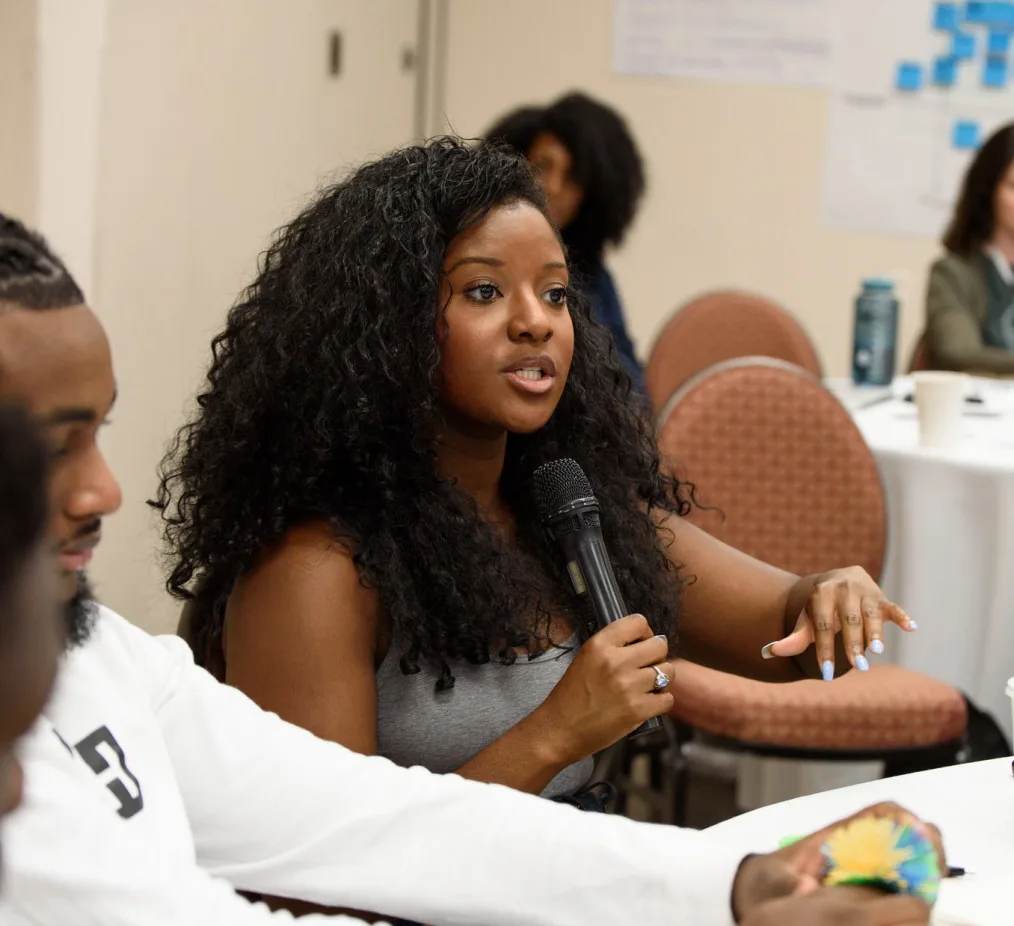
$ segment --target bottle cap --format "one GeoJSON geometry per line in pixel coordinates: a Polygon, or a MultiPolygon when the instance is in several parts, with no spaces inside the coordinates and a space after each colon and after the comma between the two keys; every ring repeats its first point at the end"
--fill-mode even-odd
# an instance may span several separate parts
{"type": "Polygon", "coordinates": [[[894,281],[885,277],[871,277],[863,280],[863,288],[869,290],[892,290],[894,287],[894,281]]]}

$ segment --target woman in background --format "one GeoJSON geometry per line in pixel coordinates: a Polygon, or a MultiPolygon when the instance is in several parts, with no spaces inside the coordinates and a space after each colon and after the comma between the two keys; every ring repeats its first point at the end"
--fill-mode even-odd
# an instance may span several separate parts
{"type": "Polygon", "coordinates": [[[927,347],[932,367],[990,375],[1014,375],[1014,122],[997,130],[977,153],[966,174],[956,209],[942,243],[949,253],[935,262],[931,270],[927,295],[927,347]]]}
{"type": "Polygon", "coordinates": [[[640,154],[624,120],[612,109],[578,92],[565,96],[548,107],[525,107],[505,116],[485,134],[490,141],[505,143],[526,156],[536,171],[548,202],[549,214],[562,233],[575,283],[583,288],[590,301],[593,317],[611,331],[614,347],[638,391],[644,392],[643,372],[627,330],[624,314],[613,278],[603,263],[606,246],[619,246],[631,225],[646,184],[640,154]]]}

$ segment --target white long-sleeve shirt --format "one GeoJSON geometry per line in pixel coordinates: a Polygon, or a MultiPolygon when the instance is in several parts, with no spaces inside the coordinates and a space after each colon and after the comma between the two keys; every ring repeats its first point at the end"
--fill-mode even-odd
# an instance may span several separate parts
{"type": "MultiPolygon", "coordinates": [[[[580,811],[505,788],[393,765],[385,759],[357,754],[284,722],[195,666],[185,643],[173,637],[151,637],[104,608],[91,641],[67,655],[51,704],[22,745],[26,782],[24,805],[2,825],[3,881],[0,890],[0,924],[15,926],[251,926],[290,921],[290,916],[244,900],[232,888],[361,910],[428,923],[515,926],[663,923],[728,926],[730,887],[742,853],[726,850],[703,833],[580,811]]],[[[359,922],[321,915],[302,918],[301,923],[359,922]]]]}

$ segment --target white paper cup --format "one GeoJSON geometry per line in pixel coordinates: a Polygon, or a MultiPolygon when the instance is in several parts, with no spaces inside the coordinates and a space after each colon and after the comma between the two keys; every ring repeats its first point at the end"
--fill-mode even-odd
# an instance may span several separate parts
{"type": "Polygon", "coordinates": [[[965,398],[970,390],[971,381],[967,374],[943,371],[924,371],[913,374],[915,385],[915,399],[918,411],[920,442],[923,447],[942,448],[952,447],[960,443],[962,428],[962,415],[965,398]]]}

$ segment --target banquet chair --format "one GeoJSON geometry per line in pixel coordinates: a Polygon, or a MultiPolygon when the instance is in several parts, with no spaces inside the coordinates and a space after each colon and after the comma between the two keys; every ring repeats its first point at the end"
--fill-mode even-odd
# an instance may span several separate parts
{"type": "Polygon", "coordinates": [[[706,294],[692,300],[677,310],[667,322],[652,347],[645,371],[648,393],[657,414],[676,390],[696,374],[718,362],[744,356],[757,355],[779,358],[798,365],[819,377],[823,374],[819,357],[806,331],[791,313],[771,300],[755,294],[731,290],[723,290],[706,294]]]}
{"type": "MultiPolygon", "coordinates": [[[[845,408],[807,371],[772,358],[750,357],[719,363],[689,381],[671,398],[659,420],[658,435],[664,470],[694,484],[699,505],[687,517],[704,531],[763,561],[802,576],[850,565],[862,565],[875,580],[880,577],[886,549],[886,503],[875,460],[845,408]]],[[[775,683],[752,680],[677,659],[670,691],[675,695],[668,746],[659,739],[628,741],[620,747],[618,785],[621,795],[632,786],[631,767],[639,751],[649,753],[652,787],[664,793],[665,817],[681,825],[685,820],[688,771],[685,748],[693,739],[762,756],[800,759],[884,761],[886,776],[962,761],[967,717],[964,695],[945,683],[901,667],[882,665],[861,673],[853,669],[830,683],[814,679],[775,683]]],[[[816,659],[811,647],[799,659],[816,659]]]]}

